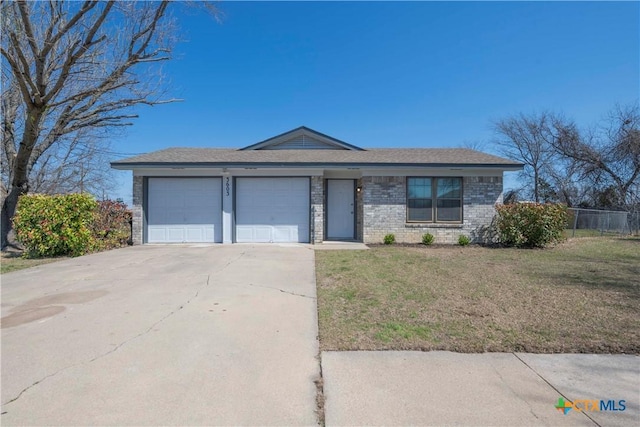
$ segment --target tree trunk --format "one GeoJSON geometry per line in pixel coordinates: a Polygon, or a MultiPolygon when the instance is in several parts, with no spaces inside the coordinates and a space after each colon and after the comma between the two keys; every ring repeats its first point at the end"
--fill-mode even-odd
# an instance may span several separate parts
{"type": "Polygon", "coordinates": [[[537,167],[534,167],[534,197],[535,203],[539,203],[539,175],[537,167]]]}
{"type": "Polygon", "coordinates": [[[40,133],[42,120],[43,122],[45,108],[41,106],[36,106],[31,104],[27,106],[26,119],[22,139],[17,154],[13,163],[12,179],[6,199],[2,202],[1,217],[1,224],[2,228],[0,232],[2,250],[11,245],[15,246],[14,242],[9,242],[9,236],[13,227],[12,220],[15,213],[19,197],[23,194],[29,193],[29,186],[30,160],[34,163],[39,159],[36,157],[32,158],[32,154],[40,133]]]}
{"type": "Polygon", "coordinates": [[[17,207],[19,197],[29,192],[29,159],[37,138],[37,128],[42,118],[42,113],[36,109],[34,113],[29,112],[24,134],[20,146],[20,148],[14,161],[14,167],[12,181],[7,196],[2,204],[1,215],[1,228],[0,232],[1,242],[1,249],[4,250],[9,246],[15,246],[15,242],[10,241],[9,236],[13,227],[12,220],[17,207]]]}
{"type": "Polygon", "coordinates": [[[25,188],[14,187],[12,186],[2,204],[1,213],[1,247],[3,251],[9,246],[15,246],[15,242],[10,241],[9,236],[13,227],[12,223],[12,219],[15,213],[19,197],[27,192],[25,188]]]}

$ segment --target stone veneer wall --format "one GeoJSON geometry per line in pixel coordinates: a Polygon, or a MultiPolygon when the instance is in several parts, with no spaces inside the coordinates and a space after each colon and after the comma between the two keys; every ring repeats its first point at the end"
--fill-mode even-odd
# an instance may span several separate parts
{"type": "Polygon", "coordinates": [[[484,230],[490,225],[495,213],[495,205],[502,203],[502,176],[482,177],[463,177],[463,224],[410,223],[406,222],[406,178],[397,176],[388,177],[384,176],[364,176],[362,180],[363,189],[362,194],[364,214],[363,221],[363,243],[382,243],[384,236],[389,233],[395,234],[396,242],[419,243],[424,233],[434,234],[436,243],[457,243],[458,236],[462,234],[471,237],[474,242],[483,241],[484,230]]]}
{"type": "Polygon", "coordinates": [[[311,243],[322,243],[324,236],[324,181],[322,176],[312,176],[311,179],[311,226],[312,228],[311,243]]]}
{"type": "Polygon", "coordinates": [[[143,184],[144,178],[141,176],[133,176],[133,195],[132,199],[133,205],[131,209],[132,211],[132,241],[134,245],[142,244],[143,240],[143,184]]]}

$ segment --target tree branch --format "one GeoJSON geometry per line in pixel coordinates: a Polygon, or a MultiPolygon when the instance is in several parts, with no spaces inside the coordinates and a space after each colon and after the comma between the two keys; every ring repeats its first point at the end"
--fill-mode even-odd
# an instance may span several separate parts
{"type": "Polygon", "coordinates": [[[101,27],[114,4],[114,0],[108,2],[96,21],[90,29],[80,47],[76,44],[69,52],[66,60],[56,82],[53,87],[45,97],[43,102],[48,103],[60,92],[67,80],[71,68],[79,58],[95,45],[107,39],[105,35],[94,41],[93,38],[100,27],[101,27]]]}

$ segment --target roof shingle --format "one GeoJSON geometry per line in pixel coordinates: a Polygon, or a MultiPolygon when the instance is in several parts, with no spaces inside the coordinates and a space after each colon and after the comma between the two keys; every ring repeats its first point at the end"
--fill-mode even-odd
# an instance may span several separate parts
{"type": "Polygon", "coordinates": [[[340,150],[249,150],[206,148],[169,148],[112,162],[112,166],[119,169],[130,169],[136,167],[156,167],[182,165],[187,166],[207,166],[216,167],[253,165],[258,166],[348,166],[352,165],[363,166],[482,166],[491,166],[509,168],[521,168],[522,164],[503,158],[473,150],[461,148],[416,148],[394,149],[370,149],[362,151],[340,150]]]}

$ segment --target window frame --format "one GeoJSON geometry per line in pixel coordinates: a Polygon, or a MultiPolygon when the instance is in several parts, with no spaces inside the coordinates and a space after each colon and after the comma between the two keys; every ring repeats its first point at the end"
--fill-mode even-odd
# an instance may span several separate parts
{"type": "MultiPolygon", "coordinates": [[[[463,177],[457,176],[407,176],[405,182],[405,198],[406,220],[407,223],[442,224],[463,224],[464,220],[464,209],[464,182],[463,177]],[[438,179],[460,179],[460,220],[452,221],[438,221],[437,218],[438,201],[437,192],[438,179]],[[412,179],[431,179],[432,220],[412,220],[409,216],[409,181],[412,179]]],[[[456,200],[449,198],[443,198],[443,200],[456,200]]],[[[419,201],[421,199],[412,198],[419,201]]]]}

